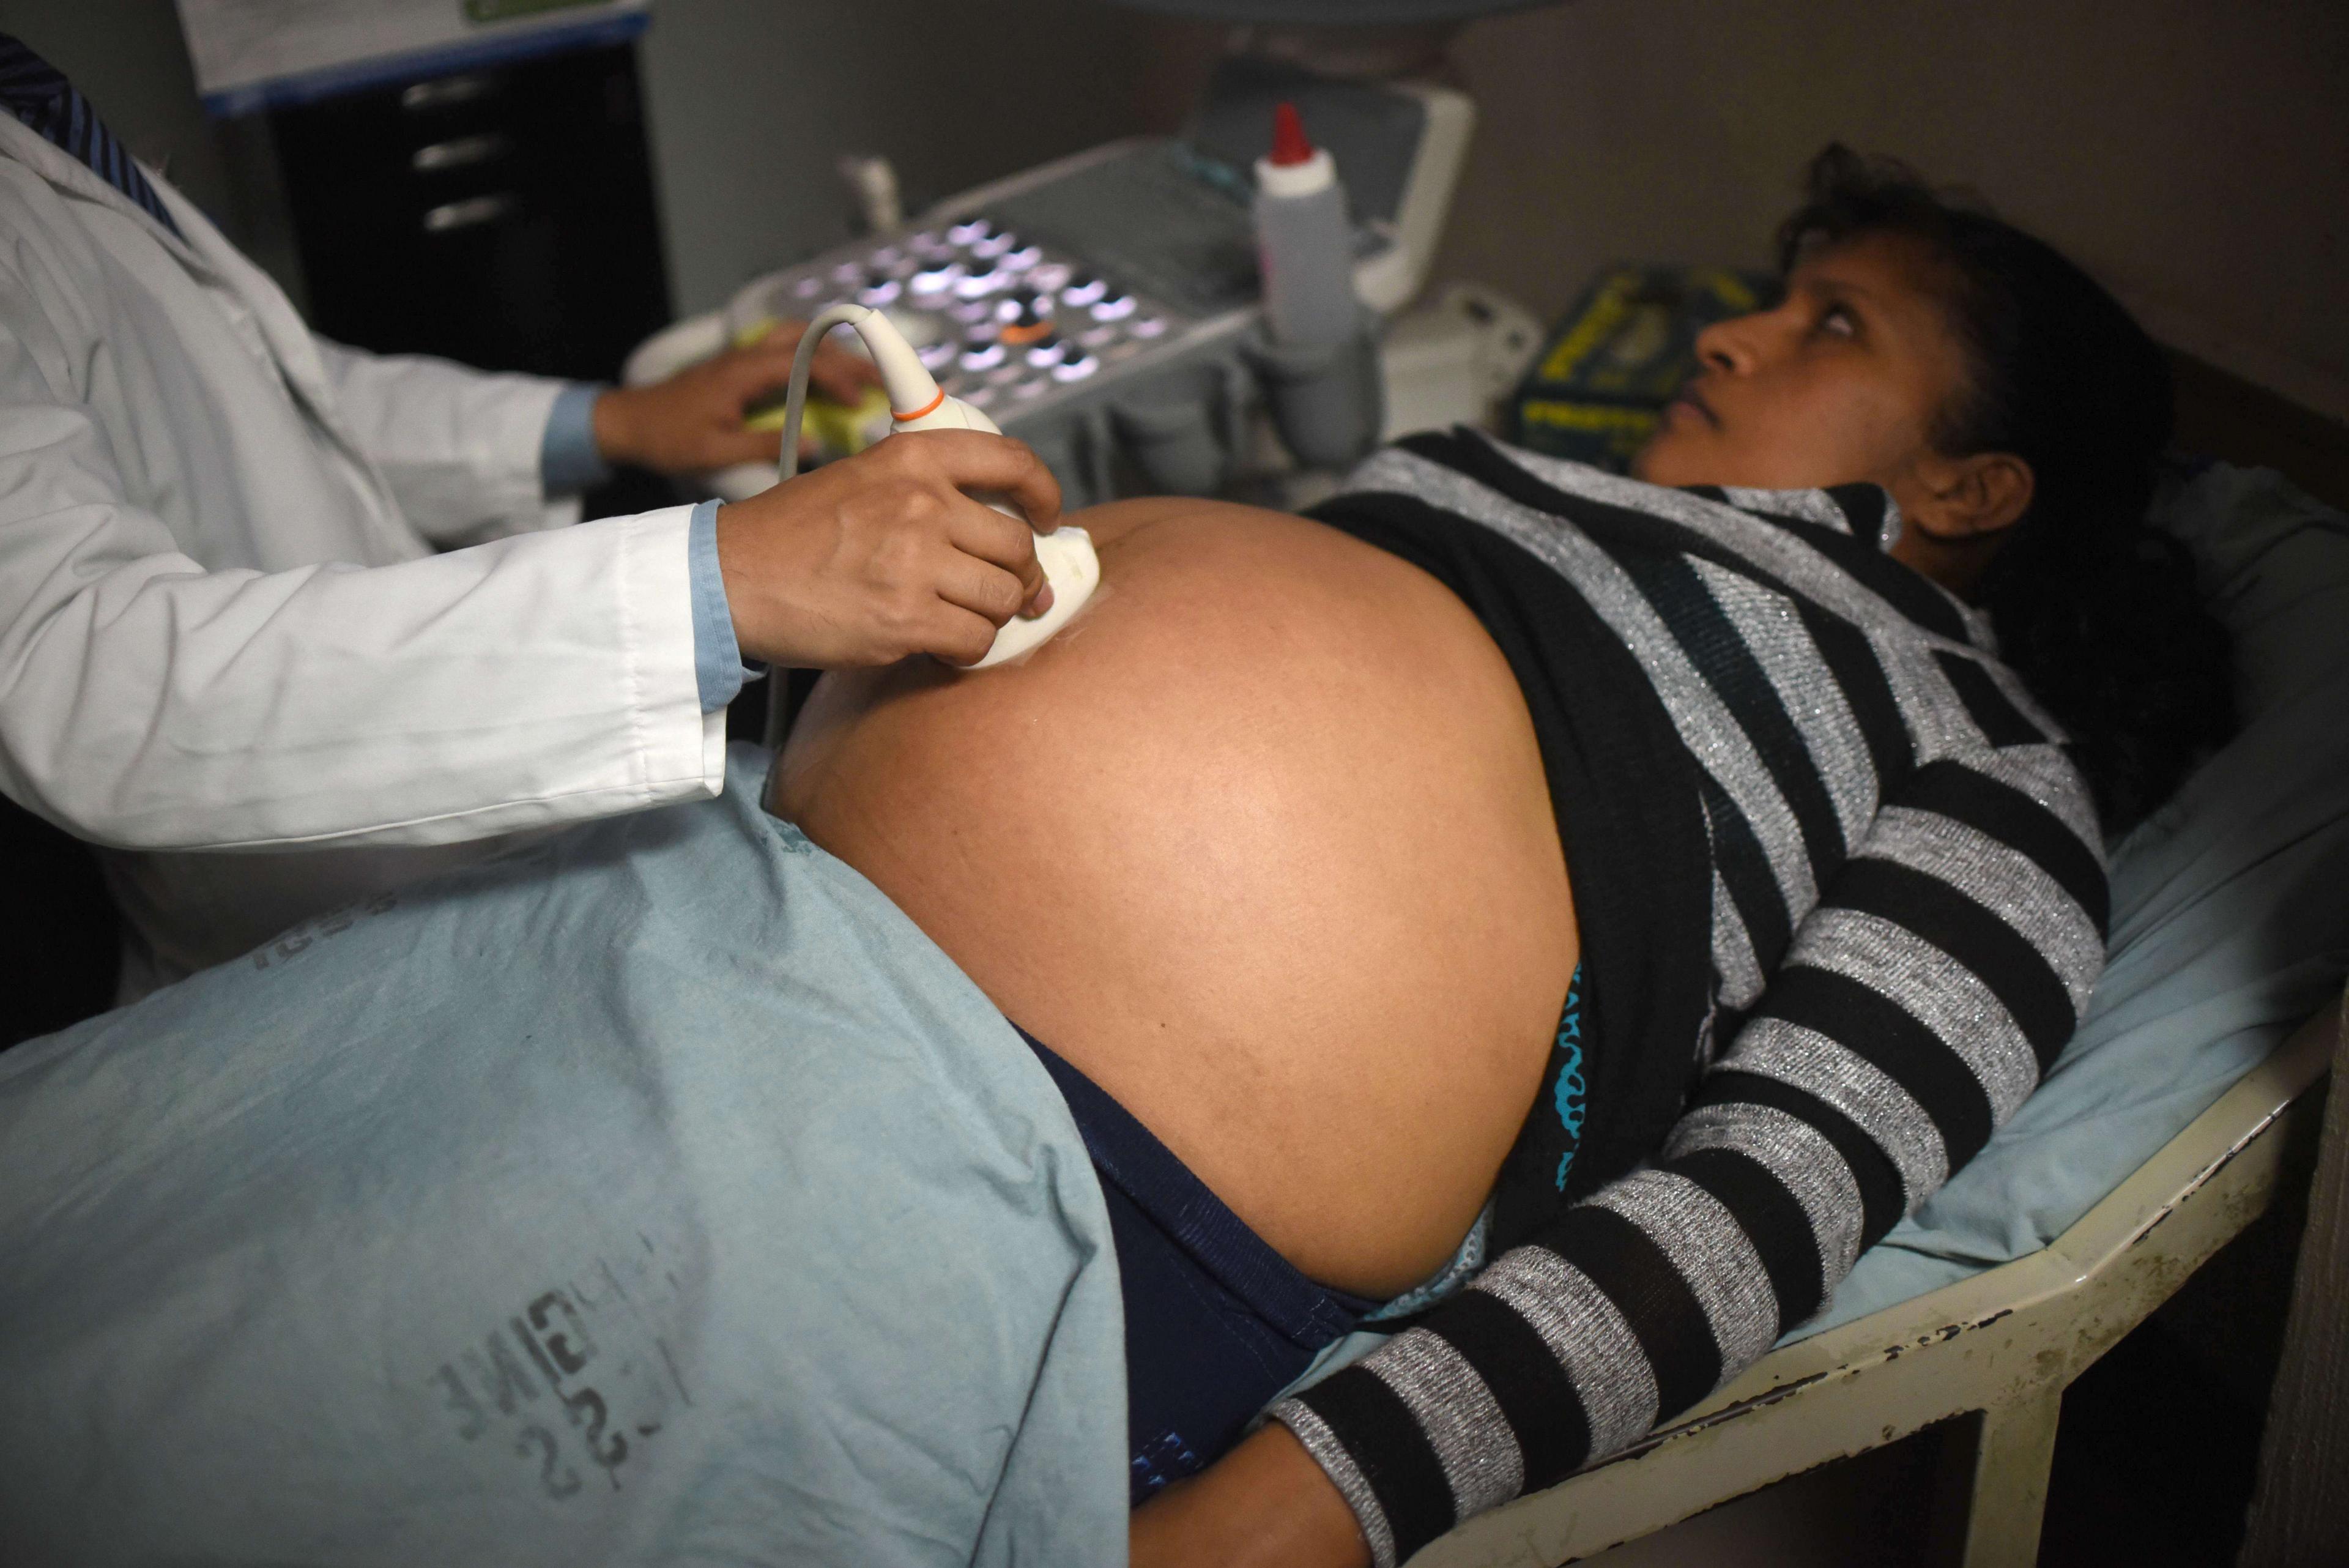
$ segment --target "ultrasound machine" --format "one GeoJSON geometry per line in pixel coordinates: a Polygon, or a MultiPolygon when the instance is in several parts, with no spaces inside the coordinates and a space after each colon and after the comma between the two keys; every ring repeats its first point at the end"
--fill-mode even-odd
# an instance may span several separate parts
{"type": "MultiPolygon", "coordinates": [[[[1056,472],[1072,506],[1137,490],[1205,494],[1218,488],[1258,438],[1251,421],[1265,389],[1259,285],[1250,207],[1253,163],[1267,149],[1276,103],[1295,102],[1315,142],[1331,149],[1350,202],[1355,288],[1371,326],[1405,306],[1424,284],[1474,125],[1475,109],[1465,93],[1433,83],[1331,79],[1284,60],[1238,54],[1223,59],[1182,135],[1120,140],[960,193],[895,230],[884,230],[749,283],[722,309],[679,322],[638,347],[625,372],[631,384],[659,378],[785,318],[807,318],[827,305],[854,301],[885,312],[943,387],[1037,449],[1056,472]]],[[[744,464],[708,477],[716,493],[737,500],[775,483],[773,465],[744,464]]],[[[1375,362],[1372,367],[1368,436],[1377,436],[1375,362]]]]}

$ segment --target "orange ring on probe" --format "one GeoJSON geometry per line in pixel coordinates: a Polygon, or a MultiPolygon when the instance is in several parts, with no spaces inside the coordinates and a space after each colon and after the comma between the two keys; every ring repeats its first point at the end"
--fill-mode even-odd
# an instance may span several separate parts
{"type": "Polygon", "coordinates": [[[937,410],[943,403],[946,398],[946,392],[941,388],[935,398],[921,409],[909,412],[892,411],[893,421],[907,421],[921,418],[937,410]]]}

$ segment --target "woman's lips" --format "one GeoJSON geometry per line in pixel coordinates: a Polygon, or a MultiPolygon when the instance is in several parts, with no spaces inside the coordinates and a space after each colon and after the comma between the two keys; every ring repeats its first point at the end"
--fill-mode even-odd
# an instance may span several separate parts
{"type": "Polygon", "coordinates": [[[1667,416],[1684,409],[1699,417],[1712,428],[1719,429],[1721,421],[1693,385],[1682,389],[1667,407],[1667,416]]]}

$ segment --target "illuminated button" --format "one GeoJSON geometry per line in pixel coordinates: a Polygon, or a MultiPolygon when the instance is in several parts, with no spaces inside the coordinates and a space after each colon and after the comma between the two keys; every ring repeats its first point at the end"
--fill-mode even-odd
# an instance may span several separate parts
{"type": "Polygon", "coordinates": [[[964,265],[957,263],[947,263],[916,273],[910,281],[911,289],[916,295],[935,295],[946,292],[968,271],[964,265]]]}
{"type": "Polygon", "coordinates": [[[997,302],[990,309],[995,318],[1007,324],[1018,322],[1024,314],[1032,310],[1033,301],[1015,294],[997,302]]]}
{"type": "Polygon", "coordinates": [[[1047,368],[1061,362],[1065,353],[1065,346],[1055,337],[1048,335],[1027,350],[1026,358],[1028,364],[1038,369],[1047,368]]]}
{"type": "Polygon", "coordinates": [[[902,259],[903,254],[896,246],[884,245],[872,252],[869,260],[874,266],[884,269],[894,268],[902,259]]]}
{"type": "Polygon", "coordinates": [[[1015,270],[1021,271],[1036,266],[1042,260],[1042,252],[1040,246],[1027,244],[1006,252],[1000,258],[1003,265],[1015,270]]]}
{"type": "Polygon", "coordinates": [[[1167,328],[1165,318],[1155,317],[1140,317],[1132,321],[1127,329],[1134,337],[1148,339],[1159,337],[1164,334],[1167,328]]]}
{"type": "Polygon", "coordinates": [[[1115,297],[1104,299],[1092,307],[1092,315],[1096,321],[1113,322],[1133,315],[1138,306],[1133,296],[1123,295],[1115,297]]]}
{"type": "Polygon", "coordinates": [[[1055,381],[1065,383],[1077,381],[1089,377],[1099,369],[1101,361],[1079,349],[1073,357],[1052,368],[1050,374],[1055,381]]]}
{"type": "Polygon", "coordinates": [[[1053,331],[1053,323],[1050,313],[1034,296],[1023,292],[1013,295],[1008,302],[1018,306],[1007,318],[999,307],[999,318],[1005,319],[1001,336],[1007,343],[1016,346],[1034,346],[1049,338],[1053,331]]]}
{"type": "Polygon", "coordinates": [[[973,274],[959,279],[954,285],[955,293],[960,298],[968,300],[978,299],[1009,286],[1013,281],[1013,275],[999,267],[987,272],[973,274]]]}
{"type": "Polygon", "coordinates": [[[792,293],[799,298],[813,298],[823,290],[823,281],[819,276],[811,275],[799,279],[792,286],[792,293]]]}
{"type": "Polygon", "coordinates": [[[895,279],[885,277],[880,282],[871,285],[860,291],[857,296],[860,303],[876,308],[885,306],[895,301],[903,292],[903,286],[895,279]]]}
{"type": "Polygon", "coordinates": [[[994,316],[995,306],[987,300],[957,301],[947,306],[947,313],[955,319],[968,325],[989,321],[994,316]]]}
{"type": "Polygon", "coordinates": [[[975,217],[948,226],[946,231],[946,238],[955,244],[970,245],[988,237],[992,233],[992,225],[982,217],[975,217]]]}
{"type": "Polygon", "coordinates": [[[1078,279],[1062,291],[1061,297],[1064,304],[1077,307],[1091,306],[1103,299],[1108,293],[1108,285],[1098,277],[1088,276],[1078,279]]]}
{"type": "Polygon", "coordinates": [[[968,248],[974,255],[985,259],[994,259],[1005,257],[1018,243],[1015,237],[1009,234],[998,234],[973,242],[968,248]]]}
{"type": "Polygon", "coordinates": [[[865,268],[856,262],[843,262],[833,267],[831,275],[834,283],[845,286],[856,286],[863,282],[865,268]]]}
{"type": "Polygon", "coordinates": [[[943,369],[952,362],[956,356],[956,347],[949,341],[944,339],[922,347],[916,352],[923,365],[933,371],[943,369]]]}
{"type": "Polygon", "coordinates": [[[996,400],[998,394],[992,388],[978,387],[955,394],[973,407],[983,409],[996,400]]]}
{"type": "Polygon", "coordinates": [[[967,342],[971,344],[992,343],[999,340],[999,331],[992,321],[976,321],[966,329],[965,337],[967,342]]]}
{"type": "Polygon", "coordinates": [[[959,363],[964,369],[976,372],[990,369],[1005,363],[1006,352],[1002,345],[999,342],[974,346],[965,350],[960,357],[959,363]]]}
{"type": "Polygon", "coordinates": [[[1072,271],[1067,265],[1057,263],[1046,263],[1033,265],[1028,273],[1027,283],[1037,290],[1049,294],[1055,292],[1065,286],[1072,277],[1072,271]]]}

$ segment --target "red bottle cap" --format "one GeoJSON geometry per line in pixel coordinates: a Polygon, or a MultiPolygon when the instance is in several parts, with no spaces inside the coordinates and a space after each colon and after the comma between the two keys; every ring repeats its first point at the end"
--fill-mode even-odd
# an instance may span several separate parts
{"type": "Polygon", "coordinates": [[[1283,100],[1277,105],[1275,112],[1273,147],[1268,161],[1275,166],[1290,166],[1306,163],[1313,158],[1315,149],[1307,135],[1297,109],[1292,102],[1283,100]]]}

